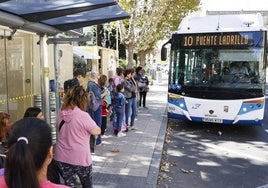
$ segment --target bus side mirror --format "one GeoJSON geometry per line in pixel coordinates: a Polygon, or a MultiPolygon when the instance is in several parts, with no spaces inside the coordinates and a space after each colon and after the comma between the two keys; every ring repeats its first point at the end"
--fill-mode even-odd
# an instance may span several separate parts
{"type": "Polygon", "coordinates": [[[162,45],[161,52],[161,61],[166,61],[167,57],[167,48],[166,48],[163,46],[162,45]]]}

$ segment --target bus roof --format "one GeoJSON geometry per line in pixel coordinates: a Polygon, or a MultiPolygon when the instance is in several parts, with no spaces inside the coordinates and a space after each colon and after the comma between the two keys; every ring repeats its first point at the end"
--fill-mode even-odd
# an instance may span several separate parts
{"type": "Polygon", "coordinates": [[[255,14],[237,14],[215,15],[208,15],[200,17],[190,17],[190,16],[183,19],[178,29],[175,33],[181,34],[186,33],[193,33],[226,32],[232,32],[251,31],[255,31],[266,30],[263,20],[262,15],[259,13],[255,14]]]}

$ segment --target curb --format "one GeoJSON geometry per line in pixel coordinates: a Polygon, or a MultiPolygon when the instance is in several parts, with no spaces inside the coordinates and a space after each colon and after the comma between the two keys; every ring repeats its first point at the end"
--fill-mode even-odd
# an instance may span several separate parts
{"type": "Polygon", "coordinates": [[[168,121],[167,114],[167,107],[164,112],[162,121],[157,140],[153,154],[151,163],[149,169],[147,178],[146,183],[146,188],[156,188],[157,186],[158,178],[161,162],[162,157],[162,153],[164,145],[165,138],[167,126],[167,119],[168,121]]]}

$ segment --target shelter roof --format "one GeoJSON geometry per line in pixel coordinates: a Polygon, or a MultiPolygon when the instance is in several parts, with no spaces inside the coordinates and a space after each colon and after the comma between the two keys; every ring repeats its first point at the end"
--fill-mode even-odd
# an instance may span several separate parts
{"type": "Polygon", "coordinates": [[[20,29],[33,32],[40,34],[54,35],[58,33],[93,25],[129,18],[129,14],[124,11],[118,4],[115,0],[45,0],[0,0],[0,25],[4,25],[13,29],[20,29]]]}

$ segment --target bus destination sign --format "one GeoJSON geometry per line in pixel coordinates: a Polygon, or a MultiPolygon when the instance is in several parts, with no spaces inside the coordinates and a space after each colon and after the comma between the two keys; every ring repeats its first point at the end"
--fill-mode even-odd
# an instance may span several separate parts
{"type": "Polygon", "coordinates": [[[184,46],[216,46],[239,45],[248,45],[249,41],[249,36],[247,35],[241,36],[243,35],[235,34],[223,34],[221,35],[194,35],[184,36],[184,46]]]}
{"type": "Polygon", "coordinates": [[[190,34],[180,34],[175,36],[175,40],[177,40],[179,46],[177,47],[183,48],[204,47],[223,47],[242,48],[246,48],[250,46],[262,45],[264,44],[260,43],[262,40],[262,35],[258,32],[233,32],[231,33],[212,33],[190,34]]]}

